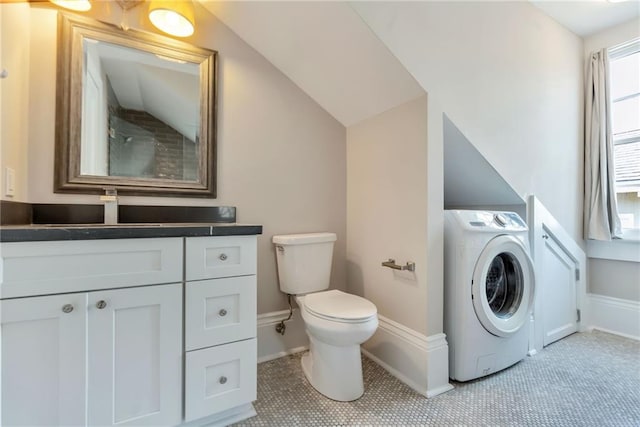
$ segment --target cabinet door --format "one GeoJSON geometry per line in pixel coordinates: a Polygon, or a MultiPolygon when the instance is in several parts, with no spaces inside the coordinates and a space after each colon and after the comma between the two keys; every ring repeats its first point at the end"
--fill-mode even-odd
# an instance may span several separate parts
{"type": "Polygon", "coordinates": [[[106,426],[113,425],[176,425],[181,422],[182,388],[182,284],[166,285],[93,292],[89,294],[88,316],[88,424],[106,426]]]}
{"type": "Polygon", "coordinates": [[[70,426],[86,424],[85,415],[85,393],[86,299],[86,294],[69,294],[0,301],[2,378],[1,425],[59,425],[70,426]]]}

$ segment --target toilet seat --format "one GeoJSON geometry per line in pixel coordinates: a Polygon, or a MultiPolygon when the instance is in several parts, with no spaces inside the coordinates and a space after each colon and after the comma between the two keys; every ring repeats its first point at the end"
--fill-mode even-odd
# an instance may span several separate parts
{"type": "Polygon", "coordinates": [[[377,309],[375,305],[364,298],[336,290],[329,290],[305,295],[304,300],[304,307],[309,314],[324,319],[344,323],[360,323],[368,320],[377,315],[377,309]]]}

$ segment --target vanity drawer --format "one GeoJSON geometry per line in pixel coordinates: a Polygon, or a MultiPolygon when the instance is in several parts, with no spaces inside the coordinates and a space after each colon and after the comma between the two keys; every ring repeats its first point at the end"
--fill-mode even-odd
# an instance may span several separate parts
{"type": "Polygon", "coordinates": [[[257,345],[256,338],[186,353],[185,384],[185,421],[187,422],[254,401],[256,397],[257,367],[257,345]]]}
{"type": "Polygon", "coordinates": [[[182,266],[183,238],[149,238],[147,239],[126,239],[20,242],[2,244],[2,263],[0,285],[0,298],[8,298],[58,293],[89,291],[93,290],[181,282],[182,278],[182,266]]]}
{"type": "Polygon", "coordinates": [[[192,237],[186,239],[186,281],[247,275],[256,274],[257,266],[257,240],[255,236],[223,236],[219,237],[192,237]]]}
{"type": "Polygon", "coordinates": [[[186,283],[185,304],[185,345],[187,351],[254,337],[256,336],[256,276],[242,276],[230,278],[214,279],[186,283]]]}

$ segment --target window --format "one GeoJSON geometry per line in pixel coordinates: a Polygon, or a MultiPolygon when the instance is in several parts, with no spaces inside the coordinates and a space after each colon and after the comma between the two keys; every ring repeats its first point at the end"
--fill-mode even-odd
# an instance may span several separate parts
{"type": "Polygon", "coordinates": [[[616,183],[616,193],[619,213],[625,238],[630,237],[634,239],[640,239],[640,39],[636,39],[610,49],[609,48],[610,70],[611,115],[614,150],[614,159],[616,183]]]}

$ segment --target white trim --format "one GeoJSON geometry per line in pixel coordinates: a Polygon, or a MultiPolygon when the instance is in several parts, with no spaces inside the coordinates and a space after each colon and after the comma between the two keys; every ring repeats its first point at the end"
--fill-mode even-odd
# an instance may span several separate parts
{"type": "MultiPolygon", "coordinates": [[[[539,267],[537,263],[542,257],[542,251],[545,246],[544,237],[551,238],[567,255],[576,265],[580,275],[576,283],[576,308],[581,310],[581,320],[578,324],[578,331],[585,331],[589,316],[589,303],[587,297],[587,257],[582,249],[535,196],[531,195],[528,199],[528,217],[530,252],[534,261],[534,267],[537,273],[539,267]]],[[[545,332],[544,328],[543,309],[544,303],[540,284],[537,284],[535,292],[533,314],[534,321],[533,342],[529,342],[529,353],[542,350],[545,332]]]]}
{"type": "Polygon", "coordinates": [[[297,308],[295,308],[291,319],[285,323],[286,327],[285,334],[281,335],[275,331],[275,325],[289,316],[289,310],[276,311],[257,315],[258,364],[302,351],[308,349],[308,338],[305,331],[304,323],[297,308]]]}
{"type": "Polygon", "coordinates": [[[430,398],[453,389],[453,385],[449,383],[449,371],[448,344],[444,333],[427,336],[427,367],[428,371],[427,378],[427,397],[430,398]]]}
{"type": "Polygon", "coordinates": [[[378,314],[379,322],[379,328],[385,330],[408,343],[409,344],[419,348],[424,351],[428,351],[428,343],[429,337],[415,331],[399,323],[378,314]]]}
{"type": "Polygon", "coordinates": [[[373,337],[363,345],[362,352],[386,370],[392,375],[423,396],[432,397],[450,390],[454,387],[448,381],[448,347],[445,335],[441,333],[430,336],[426,336],[379,314],[379,327],[373,337]]]}
{"type": "Polygon", "coordinates": [[[640,241],[634,240],[621,239],[621,240],[606,241],[588,240],[587,243],[587,253],[589,258],[608,259],[613,260],[635,262],[640,262],[640,241]]]}
{"type": "Polygon", "coordinates": [[[256,411],[251,403],[241,405],[209,416],[185,423],[181,424],[180,427],[224,427],[247,419],[257,415],[256,411]]]}
{"type": "Polygon", "coordinates": [[[289,311],[287,310],[283,310],[279,311],[276,311],[257,315],[257,323],[258,327],[271,325],[275,325],[288,317],[289,311]]]}
{"type": "MultiPolygon", "coordinates": [[[[441,333],[427,336],[379,314],[379,327],[373,337],[362,346],[362,352],[394,376],[423,396],[432,397],[452,389],[448,376],[448,346],[445,334],[441,333]]],[[[278,311],[258,315],[257,333],[258,337],[258,364],[308,349],[308,341],[303,322],[298,309],[294,309],[292,320],[286,322],[287,328],[284,336],[275,332],[275,325],[288,316],[288,310],[278,311]]]]}
{"type": "Polygon", "coordinates": [[[640,340],[640,301],[627,300],[596,294],[588,294],[590,309],[590,314],[588,328],[589,330],[596,329],[636,340],[640,340]]]}

